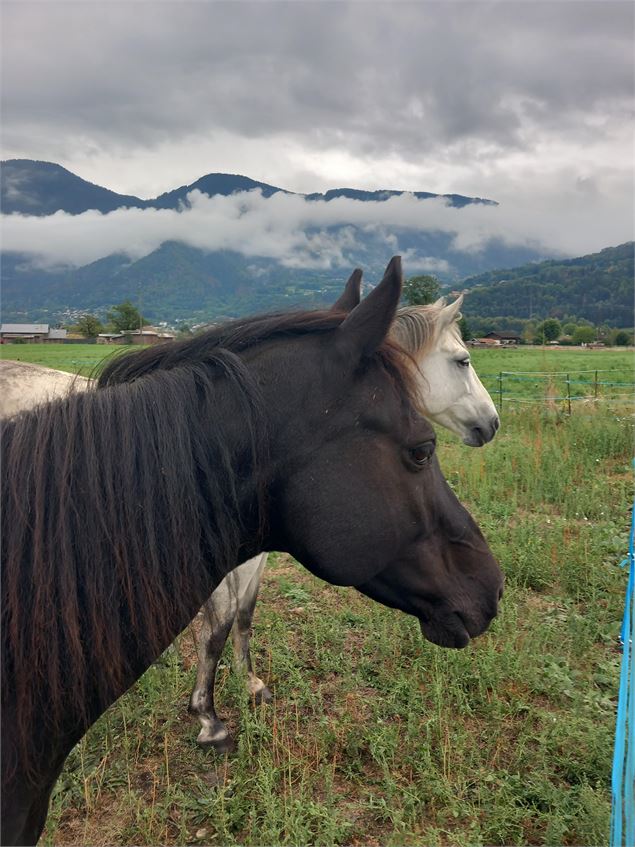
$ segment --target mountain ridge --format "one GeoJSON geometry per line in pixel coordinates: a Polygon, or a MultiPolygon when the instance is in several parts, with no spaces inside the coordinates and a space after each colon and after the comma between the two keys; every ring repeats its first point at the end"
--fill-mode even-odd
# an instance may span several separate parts
{"type": "Polygon", "coordinates": [[[186,195],[196,189],[209,196],[229,196],[240,191],[259,189],[266,198],[278,193],[295,195],[311,201],[323,200],[327,202],[342,197],[363,201],[386,201],[389,197],[411,194],[419,199],[444,198],[452,205],[460,208],[472,204],[498,205],[494,200],[457,194],[437,194],[432,192],[385,189],[370,191],[345,187],[330,189],[323,193],[317,192],[302,194],[265,183],[243,175],[211,172],[200,177],[192,183],[180,186],[149,199],[118,193],[82,178],[57,163],[27,159],[11,159],[0,162],[0,207],[4,214],[26,214],[45,216],[61,210],[74,215],[93,209],[105,213],[121,208],[149,208],[178,210],[187,205],[186,195]]]}

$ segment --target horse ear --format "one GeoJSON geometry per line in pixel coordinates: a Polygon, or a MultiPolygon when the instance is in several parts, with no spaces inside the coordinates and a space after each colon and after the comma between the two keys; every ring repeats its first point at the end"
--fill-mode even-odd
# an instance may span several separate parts
{"type": "Polygon", "coordinates": [[[440,316],[444,325],[448,326],[453,322],[458,319],[461,306],[465,295],[460,294],[458,298],[452,303],[443,308],[440,316]]]}
{"type": "Polygon", "coordinates": [[[360,304],[353,309],[341,325],[338,331],[340,339],[349,351],[353,350],[361,357],[371,355],[379,346],[386,336],[395,315],[402,289],[402,279],[401,256],[395,256],[390,260],[382,280],[360,304]]]}
{"type": "Polygon", "coordinates": [[[363,273],[361,269],[357,268],[352,273],[347,282],[343,293],[333,305],[330,311],[336,311],[351,312],[360,303],[361,295],[361,282],[363,273]]]}

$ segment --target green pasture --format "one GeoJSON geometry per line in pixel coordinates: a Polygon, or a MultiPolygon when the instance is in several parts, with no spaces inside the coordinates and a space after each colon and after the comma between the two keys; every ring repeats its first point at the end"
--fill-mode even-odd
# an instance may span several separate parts
{"type": "MultiPolygon", "coordinates": [[[[631,391],[635,376],[635,359],[632,350],[613,348],[594,350],[579,348],[560,349],[522,346],[516,348],[485,349],[477,348],[471,349],[471,356],[484,384],[496,399],[500,388],[499,372],[506,374],[503,379],[504,401],[517,396],[523,398],[550,396],[566,396],[565,374],[569,373],[571,381],[571,395],[594,395],[596,370],[599,397],[620,395],[631,391]],[[540,376],[522,373],[522,379],[513,377],[513,372],[539,372],[540,376]],[[619,383],[611,386],[605,383],[619,383]]],[[[9,344],[0,346],[0,357],[42,365],[60,370],[87,375],[107,357],[125,353],[131,347],[89,344],[9,344]]]]}
{"type": "Polygon", "coordinates": [[[58,370],[81,374],[87,376],[91,374],[94,368],[108,356],[119,355],[129,347],[95,344],[57,344],[27,343],[25,344],[5,344],[0,346],[0,358],[40,365],[58,370]]]}
{"type": "Polygon", "coordinates": [[[471,356],[483,382],[499,406],[501,399],[501,387],[503,407],[507,402],[518,406],[537,400],[548,399],[552,402],[566,403],[569,396],[575,405],[576,399],[595,398],[602,402],[606,401],[631,402],[635,388],[635,360],[632,350],[625,351],[614,348],[603,349],[530,347],[521,346],[517,348],[484,349],[474,348],[471,356]]]}
{"type": "MultiPolygon", "coordinates": [[[[632,496],[633,404],[591,400],[578,402],[570,417],[559,403],[503,404],[501,431],[490,445],[472,450],[439,429],[439,458],[450,484],[480,524],[507,576],[501,613],[488,632],[463,651],[446,651],[422,640],[417,622],[348,590],[325,585],[284,554],[271,555],[255,620],[254,651],[258,671],[275,694],[274,704],[252,708],[227,659],[219,674],[219,711],[239,740],[236,754],[227,757],[200,750],[195,743],[198,727],[186,712],[195,669],[194,628],[183,633],[171,649],[104,715],[72,753],[54,793],[44,844],[383,845],[587,845],[608,844],[611,760],[620,651],[617,645],[627,574],[617,566],[626,553],[632,496]]],[[[605,369],[632,381],[631,351],[562,351],[525,348],[513,351],[474,349],[473,356],[478,372],[605,369]]],[[[1,354],[50,355],[48,347],[4,346],[1,354]]],[[[79,361],[78,347],[58,349],[79,361]]],[[[532,397],[543,400],[542,381],[532,397]]],[[[86,346],[97,358],[104,348],[86,346]]]]}

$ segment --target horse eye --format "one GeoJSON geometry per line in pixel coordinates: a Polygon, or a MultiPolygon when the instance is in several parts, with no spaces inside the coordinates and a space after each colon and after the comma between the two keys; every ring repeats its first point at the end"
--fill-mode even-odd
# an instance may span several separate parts
{"type": "Polygon", "coordinates": [[[414,447],[409,450],[409,456],[416,465],[422,466],[428,463],[434,453],[435,447],[435,441],[428,441],[414,447]]]}
{"type": "Polygon", "coordinates": [[[470,366],[470,358],[465,358],[467,359],[457,360],[457,365],[458,363],[459,367],[466,368],[470,366]]]}

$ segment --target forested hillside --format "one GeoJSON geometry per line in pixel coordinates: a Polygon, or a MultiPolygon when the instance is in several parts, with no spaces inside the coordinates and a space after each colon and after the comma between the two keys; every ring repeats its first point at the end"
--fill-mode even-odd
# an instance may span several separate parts
{"type": "Polygon", "coordinates": [[[635,270],[633,241],[618,246],[605,248],[601,252],[565,260],[553,260],[527,264],[517,268],[491,271],[466,279],[463,286],[472,289],[465,302],[464,311],[468,317],[511,317],[521,319],[556,317],[560,319],[584,319],[596,324],[606,323],[613,326],[632,326],[634,303],[633,283],[635,270]]]}

